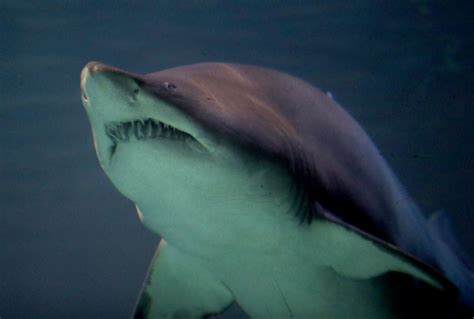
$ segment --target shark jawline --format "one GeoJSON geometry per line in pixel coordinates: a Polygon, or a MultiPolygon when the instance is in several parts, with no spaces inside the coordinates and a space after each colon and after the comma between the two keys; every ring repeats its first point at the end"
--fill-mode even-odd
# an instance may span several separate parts
{"type": "Polygon", "coordinates": [[[109,122],[105,124],[105,132],[111,142],[110,151],[110,157],[113,156],[119,143],[130,142],[133,136],[137,141],[155,139],[155,140],[162,139],[170,140],[178,143],[179,142],[184,145],[188,145],[191,143],[199,143],[193,136],[170,125],[155,119],[150,118],[142,119],[109,122]]]}

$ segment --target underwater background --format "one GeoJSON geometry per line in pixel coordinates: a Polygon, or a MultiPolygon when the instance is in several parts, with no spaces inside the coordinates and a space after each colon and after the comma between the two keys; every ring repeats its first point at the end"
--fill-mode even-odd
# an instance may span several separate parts
{"type": "MultiPolygon", "coordinates": [[[[159,238],[143,227],[137,217],[133,204],[115,190],[101,169],[95,156],[89,124],[80,99],[79,74],[82,67],[91,60],[100,61],[133,72],[146,73],[174,66],[206,61],[225,61],[260,65],[281,70],[302,78],[328,92],[362,124],[409,192],[427,215],[441,208],[449,213],[454,228],[470,259],[474,260],[474,142],[474,1],[389,1],[266,1],[28,1],[0,0],[0,315],[1,319],[43,318],[129,318],[159,238]]],[[[247,318],[234,305],[221,318],[247,318]]]]}

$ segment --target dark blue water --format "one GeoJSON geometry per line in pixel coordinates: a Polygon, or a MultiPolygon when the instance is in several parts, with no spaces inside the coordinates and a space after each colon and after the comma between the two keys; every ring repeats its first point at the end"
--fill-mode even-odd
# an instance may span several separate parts
{"type": "MultiPolygon", "coordinates": [[[[413,196],[427,214],[441,207],[449,212],[458,236],[470,256],[474,257],[474,202],[473,91],[474,68],[473,55],[474,6],[472,1],[457,1],[455,6],[442,1],[334,1],[157,1],[159,5],[111,0],[109,5],[97,1],[2,1],[0,6],[0,315],[2,319],[25,318],[129,318],[158,238],[143,228],[135,214],[133,205],[114,189],[101,170],[95,157],[88,121],[81,105],[79,87],[79,71],[89,60],[97,60],[132,71],[145,73],[173,66],[203,61],[227,61],[255,64],[279,69],[301,77],[329,92],[362,123],[413,196]]],[[[242,316],[234,309],[226,318],[242,316]]]]}

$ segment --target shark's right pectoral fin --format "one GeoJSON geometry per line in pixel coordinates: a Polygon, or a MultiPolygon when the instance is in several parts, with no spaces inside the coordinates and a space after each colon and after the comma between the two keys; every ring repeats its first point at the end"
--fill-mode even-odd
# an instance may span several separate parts
{"type": "Polygon", "coordinates": [[[137,305],[133,318],[138,319],[175,318],[202,318],[209,315],[220,313],[233,303],[233,295],[222,283],[214,278],[211,273],[192,257],[185,255],[168,244],[162,239],[155,254],[137,305]]]}

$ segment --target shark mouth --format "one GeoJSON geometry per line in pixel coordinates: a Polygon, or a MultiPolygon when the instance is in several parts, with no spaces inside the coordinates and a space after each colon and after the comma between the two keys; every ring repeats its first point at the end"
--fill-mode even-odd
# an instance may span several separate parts
{"type": "Polygon", "coordinates": [[[105,124],[105,130],[106,134],[112,142],[111,151],[111,157],[115,152],[118,144],[121,143],[136,140],[166,139],[170,141],[179,142],[190,147],[192,149],[201,153],[205,152],[205,148],[191,135],[165,123],[149,118],[147,119],[143,119],[130,121],[112,122],[105,124]]]}

